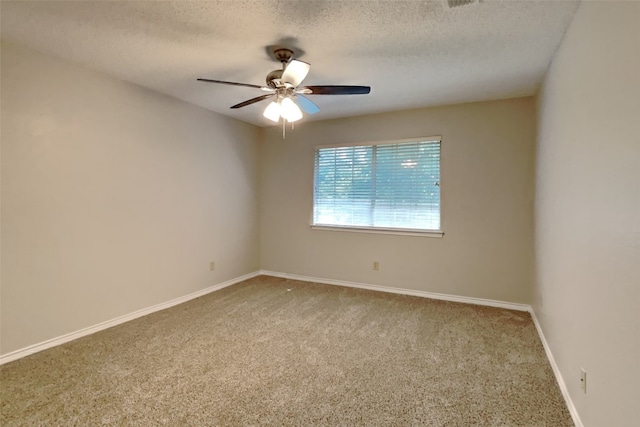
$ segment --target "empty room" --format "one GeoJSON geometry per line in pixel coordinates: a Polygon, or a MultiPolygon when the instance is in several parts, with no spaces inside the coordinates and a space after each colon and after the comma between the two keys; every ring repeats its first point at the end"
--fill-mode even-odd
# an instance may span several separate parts
{"type": "Polygon", "coordinates": [[[0,285],[0,426],[529,426],[638,426],[640,359],[640,1],[441,0],[423,1],[0,1],[1,280],[0,285]]]}

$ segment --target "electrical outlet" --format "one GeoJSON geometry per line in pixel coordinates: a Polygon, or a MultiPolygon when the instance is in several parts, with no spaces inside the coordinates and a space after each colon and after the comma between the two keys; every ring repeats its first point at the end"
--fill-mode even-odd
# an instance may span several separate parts
{"type": "Polygon", "coordinates": [[[215,270],[215,262],[213,261],[212,260],[209,264],[209,268],[211,271],[215,270]]]}
{"type": "Polygon", "coordinates": [[[375,271],[379,271],[380,267],[380,265],[379,261],[373,261],[373,270],[375,271]]]}
{"type": "Polygon", "coordinates": [[[581,368],[581,375],[580,380],[581,384],[581,388],[585,394],[586,392],[587,394],[587,373],[585,369],[583,368],[581,368]]]}

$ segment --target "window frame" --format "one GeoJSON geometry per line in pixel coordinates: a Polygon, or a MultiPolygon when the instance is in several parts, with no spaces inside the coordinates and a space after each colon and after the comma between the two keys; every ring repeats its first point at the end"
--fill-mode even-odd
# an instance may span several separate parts
{"type": "Polygon", "coordinates": [[[442,136],[437,135],[433,136],[420,137],[405,139],[347,143],[326,144],[314,146],[312,192],[311,211],[309,219],[310,228],[316,230],[379,234],[411,236],[441,238],[444,236],[443,193],[443,187],[442,182],[443,170],[442,166],[443,152],[442,136]],[[315,178],[316,174],[315,159],[317,151],[324,148],[339,148],[343,147],[388,145],[418,142],[425,142],[423,141],[435,142],[439,142],[440,146],[439,168],[440,174],[439,184],[440,192],[439,214],[440,218],[440,230],[431,230],[407,228],[362,226],[348,225],[324,225],[314,224],[315,194],[315,189],[316,185],[315,178]]]}

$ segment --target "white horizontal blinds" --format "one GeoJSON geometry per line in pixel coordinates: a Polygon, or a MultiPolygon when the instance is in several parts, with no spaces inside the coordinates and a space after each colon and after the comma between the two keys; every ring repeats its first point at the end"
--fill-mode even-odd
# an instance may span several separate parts
{"type": "Polygon", "coordinates": [[[398,144],[377,146],[376,161],[376,183],[375,206],[373,226],[380,227],[440,230],[439,143],[427,142],[413,142],[398,144]]]}
{"type": "Polygon", "coordinates": [[[353,146],[351,147],[343,147],[320,149],[316,151],[314,206],[314,224],[339,225],[370,226],[372,222],[373,178],[373,146],[353,146]]]}
{"type": "Polygon", "coordinates": [[[316,153],[314,204],[314,225],[326,225],[433,230],[440,230],[440,141],[415,141],[405,143],[362,146],[319,148],[316,153]]]}

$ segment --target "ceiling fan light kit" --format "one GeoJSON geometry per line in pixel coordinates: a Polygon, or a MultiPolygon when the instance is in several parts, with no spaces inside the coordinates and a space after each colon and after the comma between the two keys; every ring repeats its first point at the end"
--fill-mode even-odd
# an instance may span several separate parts
{"type": "Polygon", "coordinates": [[[264,110],[263,115],[264,117],[272,121],[277,123],[280,119],[281,115],[281,108],[280,104],[274,101],[267,106],[268,107],[264,110]]]}
{"type": "Polygon", "coordinates": [[[304,95],[345,95],[368,94],[372,88],[368,86],[351,86],[337,85],[307,86],[299,87],[309,72],[310,64],[292,58],[294,53],[292,49],[275,45],[271,50],[273,57],[282,64],[282,69],[271,71],[266,78],[266,86],[262,86],[251,84],[199,78],[198,81],[221,84],[257,88],[269,93],[245,101],[230,107],[234,109],[241,108],[270,98],[277,97],[266,108],[263,113],[264,117],[276,123],[282,118],[283,125],[287,122],[292,123],[299,120],[303,117],[302,111],[308,114],[315,114],[320,110],[318,106],[304,95]]]}
{"type": "Polygon", "coordinates": [[[293,102],[291,98],[283,98],[282,100],[274,101],[269,104],[263,113],[264,117],[276,123],[279,122],[281,117],[288,122],[292,123],[302,118],[303,116],[302,112],[298,106],[293,102]]]}
{"type": "Polygon", "coordinates": [[[294,103],[292,99],[287,97],[282,99],[280,113],[283,119],[285,119],[289,122],[294,122],[302,118],[303,116],[302,112],[298,106],[294,103]]]}

